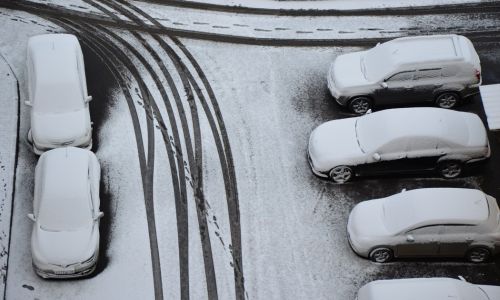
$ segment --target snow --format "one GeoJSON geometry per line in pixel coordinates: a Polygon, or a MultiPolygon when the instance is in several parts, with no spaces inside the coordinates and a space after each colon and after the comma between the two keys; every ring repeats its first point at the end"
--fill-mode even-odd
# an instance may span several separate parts
{"type": "Polygon", "coordinates": [[[385,220],[391,232],[395,233],[399,233],[406,230],[429,225],[444,224],[457,224],[478,225],[488,219],[490,215],[488,202],[483,192],[479,190],[467,189],[437,188],[431,188],[427,189],[419,189],[403,192],[384,199],[376,200],[384,202],[385,220]]]}
{"type": "MultiPolygon", "coordinates": [[[[105,215],[101,220],[101,230],[104,223],[110,224],[109,229],[103,228],[106,238],[105,243],[101,245],[102,258],[95,276],[84,280],[68,281],[48,281],[40,279],[33,271],[31,263],[30,239],[32,223],[26,216],[32,209],[34,171],[37,157],[33,155],[24,141],[29,125],[29,111],[26,106],[21,105],[20,151],[16,174],[16,190],[13,213],[8,275],[6,299],[22,299],[31,298],[52,299],[56,298],[65,299],[153,299],[153,293],[150,253],[146,222],[141,180],[137,175],[139,171],[138,161],[130,158],[137,157],[134,137],[127,106],[122,94],[115,92],[108,101],[113,104],[112,112],[100,132],[99,140],[107,141],[100,143],[96,154],[101,162],[103,188],[101,195],[101,208],[105,207],[105,215]]],[[[25,13],[2,10],[0,17],[9,29],[14,26],[16,30],[3,30],[0,50],[11,63],[21,83],[21,102],[27,99],[25,65],[27,40],[30,36],[51,32],[57,27],[37,17],[25,13]],[[21,21],[10,21],[12,16],[21,21]]],[[[12,115],[2,113],[2,117],[10,117],[9,125],[1,129],[6,130],[16,124],[15,119],[17,115],[14,111],[12,115]]],[[[15,151],[11,149],[8,153],[9,159],[13,160],[15,151]]],[[[13,133],[2,134],[2,138],[9,142],[9,135],[13,133]]],[[[8,146],[2,142],[2,147],[8,146]]]]}
{"type": "Polygon", "coordinates": [[[4,57],[4,52],[1,48],[2,42],[0,39],[0,89],[2,92],[0,95],[0,101],[2,104],[2,114],[0,114],[0,217],[0,295],[4,295],[7,268],[11,218],[12,202],[15,166],[17,135],[18,103],[17,82],[16,75],[10,67],[9,62],[4,57]]]}
{"type": "Polygon", "coordinates": [[[500,130],[500,102],[497,100],[500,99],[500,84],[492,84],[480,86],[481,97],[484,108],[487,118],[488,126],[490,130],[500,130]]]}
{"type": "MultiPolygon", "coordinates": [[[[378,0],[359,0],[355,1],[347,0],[323,0],[311,1],[306,0],[302,1],[290,0],[254,0],[250,1],[242,0],[207,0],[202,3],[231,6],[257,8],[280,9],[290,9],[294,10],[311,9],[315,10],[332,9],[338,9],[342,10],[351,9],[388,8],[395,7],[404,7],[411,6],[415,7],[431,5],[484,2],[489,2],[482,0],[422,0],[417,3],[413,0],[392,0],[388,1],[378,0]]],[[[187,2],[198,3],[201,1],[185,0],[187,2]]]]}

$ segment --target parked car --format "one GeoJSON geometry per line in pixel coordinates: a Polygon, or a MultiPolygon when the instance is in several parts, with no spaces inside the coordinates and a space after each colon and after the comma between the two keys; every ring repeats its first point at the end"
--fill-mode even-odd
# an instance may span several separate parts
{"type": "Polygon", "coordinates": [[[92,131],[89,110],[89,103],[93,97],[88,95],[82,52],[78,40],[74,35],[66,34],[46,34],[31,37],[28,42],[27,60],[28,88],[29,100],[25,101],[26,105],[31,106],[31,128],[28,133],[28,140],[36,154],[40,154],[47,150],[65,146],[74,146],[88,149],[92,148],[92,131]]]}
{"type": "Polygon", "coordinates": [[[103,214],[99,209],[100,203],[99,193],[100,171],[100,166],[95,154],[88,150],[72,147],[65,147],[48,151],[41,155],[35,170],[35,182],[33,207],[34,212],[27,216],[34,222],[31,240],[32,261],[35,272],[43,278],[66,278],[86,276],[94,271],[97,263],[99,250],[99,222],[103,214]]]}
{"type": "Polygon", "coordinates": [[[341,55],[337,57],[330,67],[328,78],[328,86],[332,95],[339,104],[348,107],[353,113],[362,114],[377,105],[395,104],[400,105],[411,103],[425,102],[432,103],[442,108],[453,108],[463,99],[480,92],[478,88],[481,83],[481,68],[479,58],[470,40],[463,36],[453,34],[449,35],[419,36],[399,38],[380,44],[369,50],[341,55]]]}
{"type": "Polygon", "coordinates": [[[500,287],[489,285],[477,285],[461,280],[449,278],[415,278],[411,279],[378,280],[370,282],[359,289],[356,300],[421,300],[425,299],[430,300],[449,300],[453,299],[460,300],[500,300],[500,287]]]}
{"type": "Polygon", "coordinates": [[[361,202],[352,209],[348,220],[347,231],[350,244],[353,250],[359,255],[380,263],[389,261],[395,257],[465,257],[468,261],[477,263],[487,261],[494,255],[500,253],[500,212],[496,199],[478,190],[458,188],[423,188],[399,193],[388,197],[361,202]]]}
{"type": "Polygon", "coordinates": [[[309,160],[313,173],[321,177],[329,178],[337,183],[343,183],[352,179],[356,175],[371,175],[389,173],[407,173],[423,171],[438,171],[444,178],[454,178],[460,175],[463,168],[467,165],[484,160],[490,156],[490,149],[486,130],[480,118],[474,114],[437,108],[424,107],[420,108],[409,108],[389,109],[357,117],[330,121],[323,124],[314,129],[310,136],[308,150],[309,160]]]}

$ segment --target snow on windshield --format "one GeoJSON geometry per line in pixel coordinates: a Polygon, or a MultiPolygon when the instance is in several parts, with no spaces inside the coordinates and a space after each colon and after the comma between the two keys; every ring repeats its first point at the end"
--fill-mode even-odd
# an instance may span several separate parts
{"type": "Polygon", "coordinates": [[[56,197],[49,199],[43,199],[40,208],[38,218],[42,229],[49,231],[75,231],[89,225],[92,218],[90,206],[90,199],[85,196],[87,195],[53,195],[56,197]]]}
{"type": "Polygon", "coordinates": [[[387,228],[391,233],[395,234],[400,232],[406,229],[410,226],[415,223],[415,213],[411,206],[412,202],[407,201],[403,201],[401,198],[401,194],[397,194],[387,198],[383,204],[384,218],[384,223],[387,228]]]}
{"type": "Polygon", "coordinates": [[[385,44],[381,44],[365,52],[363,59],[364,68],[363,68],[366,79],[370,81],[376,81],[381,80],[394,69],[393,66],[393,62],[391,59],[389,45],[385,44]]]}

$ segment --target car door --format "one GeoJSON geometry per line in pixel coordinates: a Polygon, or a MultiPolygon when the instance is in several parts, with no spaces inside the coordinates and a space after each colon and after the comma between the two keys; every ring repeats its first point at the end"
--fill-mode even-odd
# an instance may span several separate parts
{"type": "Polygon", "coordinates": [[[439,247],[438,238],[443,226],[439,225],[432,225],[428,226],[422,227],[408,231],[402,234],[402,241],[396,248],[398,257],[411,257],[430,256],[434,256],[438,255],[439,247]]]}
{"type": "Polygon", "coordinates": [[[388,142],[380,147],[368,156],[368,160],[366,164],[358,166],[357,172],[361,175],[372,175],[392,173],[398,173],[407,168],[405,167],[406,161],[406,151],[408,139],[405,137],[403,138],[399,138],[388,142]]]}
{"type": "Polygon", "coordinates": [[[375,93],[376,103],[381,105],[388,104],[400,104],[411,103],[415,101],[414,88],[414,82],[415,70],[407,70],[398,72],[390,76],[383,81],[382,85],[385,85],[385,87],[380,87],[375,93]]]}
{"type": "Polygon", "coordinates": [[[473,240],[475,235],[474,230],[474,226],[470,225],[444,225],[443,230],[439,237],[439,255],[447,257],[460,257],[464,256],[469,246],[473,240]]]}
{"type": "Polygon", "coordinates": [[[405,170],[402,170],[402,172],[418,172],[426,170],[433,170],[435,167],[441,155],[441,153],[438,147],[438,142],[435,138],[429,137],[412,137],[408,139],[406,155],[405,170]]]}
{"type": "Polygon", "coordinates": [[[441,88],[443,86],[442,73],[441,75],[442,69],[440,68],[427,68],[425,69],[420,69],[415,73],[414,82],[414,86],[413,91],[416,98],[418,102],[425,102],[434,101],[434,91],[441,88]]]}

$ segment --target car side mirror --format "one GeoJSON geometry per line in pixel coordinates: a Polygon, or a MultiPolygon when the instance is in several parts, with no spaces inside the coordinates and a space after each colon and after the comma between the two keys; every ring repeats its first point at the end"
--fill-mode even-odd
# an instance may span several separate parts
{"type": "Polygon", "coordinates": [[[36,219],[33,213],[29,213],[28,215],[27,213],[27,217],[34,222],[36,222],[36,219]]]}
{"type": "Polygon", "coordinates": [[[380,86],[385,89],[388,88],[388,84],[384,81],[380,83],[380,86]]]}
{"type": "Polygon", "coordinates": [[[96,221],[103,217],[104,215],[104,213],[103,212],[99,212],[94,218],[95,222],[96,221]]]}
{"type": "Polygon", "coordinates": [[[26,100],[25,102],[24,100],[24,104],[28,106],[32,106],[32,103],[30,101],[26,100]]]}
{"type": "Polygon", "coordinates": [[[91,102],[90,101],[94,98],[92,96],[88,95],[85,99],[85,103],[91,102]]]}
{"type": "Polygon", "coordinates": [[[372,156],[375,161],[379,161],[381,158],[380,154],[378,153],[374,153],[373,156],[372,156]]]}
{"type": "Polygon", "coordinates": [[[413,235],[409,234],[407,235],[406,236],[406,241],[412,243],[416,240],[414,238],[413,235]]]}
{"type": "Polygon", "coordinates": [[[464,277],[459,275],[458,278],[462,281],[467,282],[465,278],[464,277]]]}
{"type": "Polygon", "coordinates": [[[406,188],[403,188],[401,191],[402,193],[407,191],[406,188]]]}

